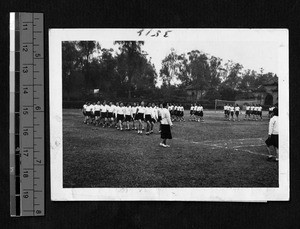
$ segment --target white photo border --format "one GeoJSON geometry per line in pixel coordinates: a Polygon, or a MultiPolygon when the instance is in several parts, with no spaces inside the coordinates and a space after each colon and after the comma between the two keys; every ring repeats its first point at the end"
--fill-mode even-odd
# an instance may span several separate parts
{"type": "MultiPolygon", "coordinates": [[[[280,105],[279,116],[280,123],[279,128],[279,171],[278,175],[279,183],[279,187],[275,188],[161,188],[63,188],[63,133],[62,128],[63,124],[62,120],[62,41],[93,40],[99,41],[104,40],[130,40],[167,39],[162,36],[160,37],[139,37],[137,33],[138,29],[49,29],[49,87],[50,99],[49,103],[50,115],[50,142],[51,198],[52,201],[64,201],[68,200],[77,201],[139,201],[218,201],[251,202],[280,201],[288,201],[290,193],[289,166],[289,75],[288,37],[288,29],[168,29],[173,31],[168,39],[180,39],[188,41],[196,38],[199,42],[208,40],[219,41],[226,41],[226,39],[241,41],[265,41],[276,42],[278,45],[278,68],[279,102],[280,105]]],[[[164,31],[167,29],[160,29],[164,31]]]]}

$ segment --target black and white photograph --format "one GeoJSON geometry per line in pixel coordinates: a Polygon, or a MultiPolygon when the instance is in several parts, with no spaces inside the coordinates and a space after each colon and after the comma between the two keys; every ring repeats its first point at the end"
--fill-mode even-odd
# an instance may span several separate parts
{"type": "Polygon", "coordinates": [[[283,29],[170,29],[166,28],[142,29],[53,29],[49,31],[50,89],[51,190],[51,200],[188,200],[211,201],[254,201],[289,200],[289,140],[288,31],[283,29]]]}

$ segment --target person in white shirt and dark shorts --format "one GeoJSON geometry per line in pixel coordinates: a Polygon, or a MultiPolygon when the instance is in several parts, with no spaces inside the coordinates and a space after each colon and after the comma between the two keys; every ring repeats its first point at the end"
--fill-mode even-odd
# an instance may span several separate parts
{"type": "Polygon", "coordinates": [[[132,113],[130,103],[127,103],[127,105],[125,109],[124,107],[125,113],[125,118],[126,126],[125,130],[128,130],[129,132],[130,128],[129,122],[130,123],[132,119],[132,113]]]}
{"type": "Polygon", "coordinates": [[[278,155],[279,151],[278,149],[279,137],[279,133],[278,112],[278,108],[274,108],[273,111],[273,116],[270,120],[269,123],[268,138],[265,142],[267,146],[268,152],[269,153],[268,160],[272,160],[274,157],[276,162],[277,160],[278,162],[278,155]],[[270,148],[272,145],[275,149],[276,155],[272,155],[270,148]]]}
{"type": "Polygon", "coordinates": [[[161,119],[162,117],[161,124],[161,138],[163,139],[159,146],[161,146],[165,148],[170,147],[167,143],[166,144],[167,139],[172,139],[171,128],[173,124],[171,120],[171,116],[170,113],[167,108],[167,103],[163,103],[163,107],[160,112],[161,114],[161,119]]]}
{"type": "Polygon", "coordinates": [[[121,130],[122,132],[123,128],[123,125],[122,125],[125,118],[125,108],[123,107],[123,103],[120,103],[120,106],[118,107],[116,112],[117,116],[117,120],[118,124],[117,125],[117,129],[121,130]]]}
{"type": "Polygon", "coordinates": [[[142,134],[142,131],[144,128],[142,120],[143,122],[145,118],[145,110],[146,108],[144,106],[144,102],[142,101],[140,105],[137,109],[136,120],[138,120],[139,124],[138,125],[138,134],[142,134]]]}
{"type": "Polygon", "coordinates": [[[239,121],[240,121],[239,118],[240,108],[238,104],[236,104],[235,108],[235,112],[236,120],[239,121]]]}

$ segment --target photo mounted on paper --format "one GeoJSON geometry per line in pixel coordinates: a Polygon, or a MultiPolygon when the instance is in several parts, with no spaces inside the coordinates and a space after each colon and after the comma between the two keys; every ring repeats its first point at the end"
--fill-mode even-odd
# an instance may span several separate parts
{"type": "Polygon", "coordinates": [[[50,29],[50,115],[51,137],[51,200],[178,200],[211,201],[256,201],[289,200],[289,164],[288,31],[283,29],[160,29],[50,29]]]}

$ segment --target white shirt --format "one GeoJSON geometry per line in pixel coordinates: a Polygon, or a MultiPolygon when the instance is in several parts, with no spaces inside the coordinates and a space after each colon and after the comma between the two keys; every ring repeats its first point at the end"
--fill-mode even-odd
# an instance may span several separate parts
{"type": "Polygon", "coordinates": [[[102,105],[101,110],[101,112],[107,112],[108,108],[108,105],[102,105]]]}
{"type": "Polygon", "coordinates": [[[152,118],[157,119],[158,117],[158,112],[157,108],[153,107],[152,108],[152,118]]]}
{"type": "Polygon", "coordinates": [[[230,106],[225,106],[226,108],[226,110],[230,110],[230,106]]]}
{"type": "Polygon", "coordinates": [[[273,116],[270,120],[269,125],[269,129],[268,133],[269,135],[273,134],[278,135],[279,131],[278,130],[278,116],[273,116]]]}
{"type": "Polygon", "coordinates": [[[86,111],[90,112],[93,111],[93,105],[89,105],[86,107],[86,111]]]}
{"type": "Polygon", "coordinates": [[[146,107],[145,110],[145,115],[152,115],[152,107],[146,107]]]}
{"type": "Polygon", "coordinates": [[[246,106],[246,110],[249,110],[250,108],[250,106],[246,106]]]}
{"type": "Polygon", "coordinates": [[[86,111],[87,107],[87,104],[84,104],[83,106],[83,110],[86,111]]]}
{"type": "Polygon", "coordinates": [[[117,114],[118,108],[121,108],[119,106],[115,106],[114,108],[114,112],[116,116],[117,114]]]}
{"type": "Polygon", "coordinates": [[[93,105],[89,105],[92,107],[91,110],[94,114],[95,110],[95,105],[91,104],[93,105]]]}
{"type": "Polygon", "coordinates": [[[97,104],[94,106],[94,110],[96,111],[100,111],[101,106],[97,104]]]}
{"type": "Polygon", "coordinates": [[[117,107],[116,112],[117,115],[124,115],[125,111],[125,108],[123,107],[117,107]]]}
{"type": "Polygon", "coordinates": [[[161,118],[162,116],[161,124],[168,125],[172,126],[173,125],[170,117],[170,113],[166,108],[162,108],[160,112],[161,112],[161,118]]]}
{"type": "Polygon", "coordinates": [[[236,106],[235,109],[235,111],[240,111],[240,107],[238,106],[236,106]]]}
{"type": "Polygon", "coordinates": [[[255,106],[254,109],[256,111],[260,110],[259,109],[259,107],[255,106]]]}
{"type": "Polygon", "coordinates": [[[143,113],[144,114],[145,113],[145,109],[147,108],[140,106],[138,108],[138,113],[143,113]]]}
{"type": "Polygon", "coordinates": [[[124,111],[125,110],[124,114],[125,112],[125,115],[131,115],[131,107],[129,106],[130,107],[125,107],[124,111]]]}
{"type": "Polygon", "coordinates": [[[114,109],[114,105],[109,105],[107,109],[109,113],[113,113],[115,108],[114,109]]]}
{"type": "Polygon", "coordinates": [[[161,112],[162,108],[157,108],[157,115],[161,117],[161,112]]]}
{"type": "Polygon", "coordinates": [[[232,112],[234,111],[234,107],[232,105],[230,108],[231,113],[232,112]]]}
{"type": "Polygon", "coordinates": [[[134,107],[135,106],[131,107],[131,112],[132,114],[136,114],[137,108],[136,106],[134,107]]]}
{"type": "Polygon", "coordinates": [[[190,110],[194,110],[194,106],[191,106],[190,110]]]}
{"type": "Polygon", "coordinates": [[[262,111],[262,107],[260,107],[262,106],[258,107],[258,111],[262,111]]]}
{"type": "Polygon", "coordinates": [[[199,106],[195,109],[197,109],[197,111],[201,111],[201,107],[199,106]]]}

